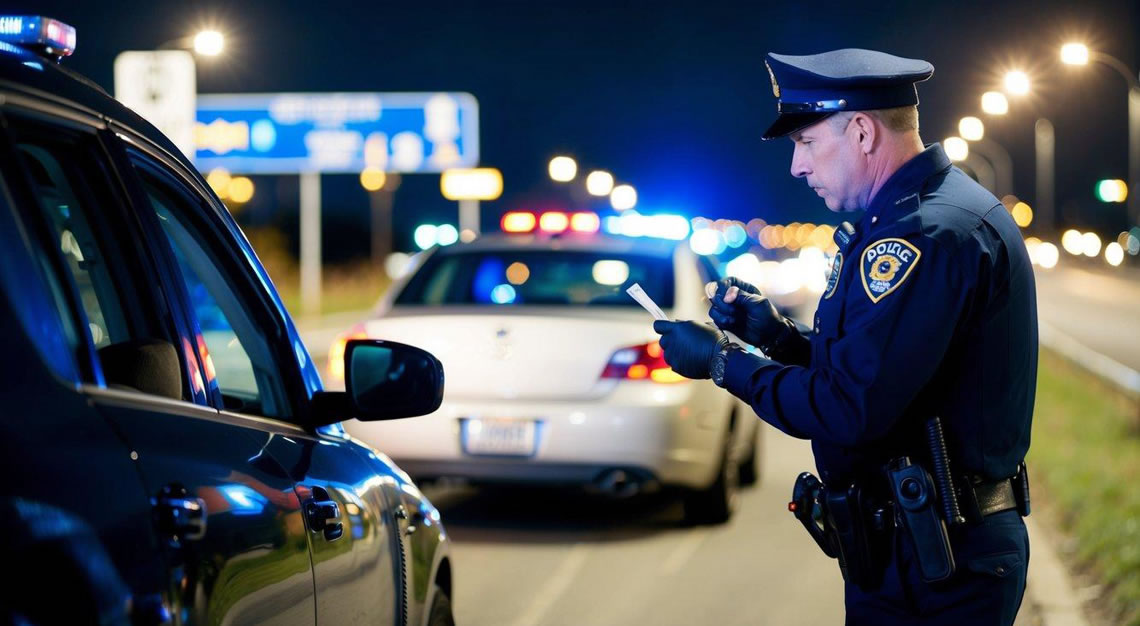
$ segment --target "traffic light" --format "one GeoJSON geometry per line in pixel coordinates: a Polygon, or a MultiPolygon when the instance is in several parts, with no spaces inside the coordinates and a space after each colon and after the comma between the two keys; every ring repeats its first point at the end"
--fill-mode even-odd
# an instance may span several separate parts
{"type": "Polygon", "coordinates": [[[1102,202],[1109,203],[1124,203],[1128,194],[1128,188],[1125,181],[1118,179],[1105,179],[1099,181],[1096,186],[1095,190],[1097,198],[1102,202]]]}

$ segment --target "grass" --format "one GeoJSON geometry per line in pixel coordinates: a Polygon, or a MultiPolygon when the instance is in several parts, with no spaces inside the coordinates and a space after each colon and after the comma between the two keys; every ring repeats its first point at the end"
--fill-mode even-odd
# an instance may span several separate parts
{"type": "Polygon", "coordinates": [[[1040,364],[1032,444],[1028,457],[1032,477],[1045,492],[1046,500],[1075,547],[1071,554],[1078,568],[1087,572],[1105,587],[1105,608],[1111,621],[1140,626],[1140,433],[1138,429],[1136,399],[1126,397],[1056,355],[1043,350],[1040,364]]]}
{"type": "MultiPolygon", "coordinates": [[[[367,262],[348,266],[326,267],[322,277],[321,301],[320,314],[325,315],[342,312],[367,310],[373,306],[391,283],[382,270],[377,269],[367,262]]],[[[270,275],[290,315],[296,318],[303,316],[301,306],[299,273],[277,272],[284,276],[280,280],[271,268],[270,275]]]]}
{"type": "MultiPolygon", "coordinates": [[[[325,315],[342,312],[370,309],[377,301],[389,285],[390,281],[383,269],[375,266],[369,261],[359,261],[351,264],[323,267],[320,314],[325,315]]],[[[302,316],[300,293],[300,274],[297,260],[287,251],[283,235],[274,229],[248,229],[246,234],[275,286],[291,316],[295,318],[302,316]]]]}

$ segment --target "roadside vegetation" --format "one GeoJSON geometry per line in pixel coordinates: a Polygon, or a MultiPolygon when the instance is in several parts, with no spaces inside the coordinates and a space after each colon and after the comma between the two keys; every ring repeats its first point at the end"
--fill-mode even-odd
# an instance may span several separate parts
{"type": "Polygon", "coordinates": [[[1051,352],[1043,350],[1040,363],[1032,442],[1029,457],[1031,484],[1041,495],[1048,517],[1056,520],[1069,539],[1060,546],[1076,570],[1102,588],[1096,602],[1111,622],[1140,626],[1140,421],[1137,398],[1129,398],[1051,352]]]}

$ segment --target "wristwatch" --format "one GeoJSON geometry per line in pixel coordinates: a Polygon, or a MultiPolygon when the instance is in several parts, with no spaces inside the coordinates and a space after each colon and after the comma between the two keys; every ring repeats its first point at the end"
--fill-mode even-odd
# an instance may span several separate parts
{"type": "Polygon", "coordinates": [[[794,321],[788,318],[783,318],[784,328],[773,337],[771,341],[757,346],[769,358],[773,358],[782,351],[791,337],[798,336],[798,332],[794,321]]]}
{"type": "Polygon", "coordinates": [[[717,349],[712,358],[710,364],[710,377],[717,386],[723,388],[727,364],[728,355],[733,346],[726,338],[722,337],[718,344],[717,349]]]}

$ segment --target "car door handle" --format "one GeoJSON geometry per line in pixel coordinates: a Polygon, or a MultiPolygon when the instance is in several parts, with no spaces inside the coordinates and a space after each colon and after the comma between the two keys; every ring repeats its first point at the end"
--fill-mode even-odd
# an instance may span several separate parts
{"type": "Polygon", "coordinates": [[[306,504],[306,515],[312,532],[322,532],[326,540],[333,541],[343,536],[343,527],[339,505],[333,500],[309,500],[306,504]]]}
{"type": "Polygon", "coordinates": [[[155,521],[161,533],[166,536],[171,547],[178,548],[183,541],[193,541],[202,539],[205,535],[207,524],[206,502],[200,498],[190,497],[184,488],[178,485],[171,485],[163,488],[159,495],[152,500],[155,521]]]}

